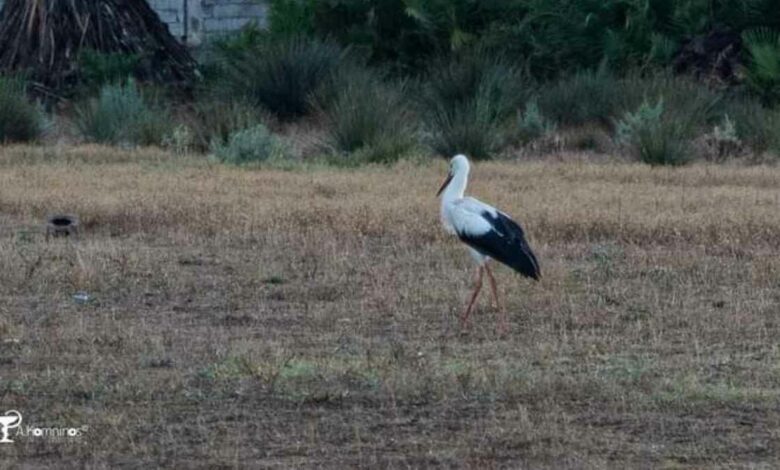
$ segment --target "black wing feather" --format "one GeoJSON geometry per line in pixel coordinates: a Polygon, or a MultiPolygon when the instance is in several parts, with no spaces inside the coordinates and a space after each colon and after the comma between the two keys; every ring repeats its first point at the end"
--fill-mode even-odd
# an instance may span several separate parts
{"type": "Polygon", "coordinates": [[[539,264],[535,255],[526,241],[524,232],[520,225],[498,210],[494,217],[490,212],[484,211],[480,215],[492,225],[492,230],[485,234],[476,236],[458,232],[459,238],[464,242],[482,254],[498,261],[510,267],[525,276],[536,280],[540,280],[541,274],[539,264]]]}

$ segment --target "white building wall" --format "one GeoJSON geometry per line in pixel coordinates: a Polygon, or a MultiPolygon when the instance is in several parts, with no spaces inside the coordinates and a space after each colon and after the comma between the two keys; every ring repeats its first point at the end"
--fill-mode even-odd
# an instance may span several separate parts
{"type": "MultiPolygon", "coordinates": [[[[148,0],[149,4],[158,14],[163,22],[167,24],[172,35],[183,40],[186,28],[187,42],[192,45],[199,45],[206,36],[228,32],[236,30],[253,21],[261,27],[267,26],[267,4],[265,0],[148,0]]],[[[0,0],[0,8],[5,1],[0,0]]]]}

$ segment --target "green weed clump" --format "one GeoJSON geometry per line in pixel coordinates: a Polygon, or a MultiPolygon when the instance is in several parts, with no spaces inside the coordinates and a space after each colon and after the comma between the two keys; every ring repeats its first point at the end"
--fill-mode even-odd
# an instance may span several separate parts
{"type": "Polygon", "coordinates": [[[289,153],[288,148],[281,139],[270,132],[267,127],[261,124],[232,133],[226,143],[215,141],[212,147],[212,154],[217,161],[239,165],[244,164],[265,162],[285,159],[289,153]]]}
{"type": "Polygon", "coordinates": [[[221,100],[216,97],[209,96],[197,100],[193,106],[193,114],[194,120],[193,125],[195,146],[203,150],[208,150],[213,143],[226,144],[233,133],[252,127],[264,121],[263,113],[254,107],[233,99],[221,100]]]}

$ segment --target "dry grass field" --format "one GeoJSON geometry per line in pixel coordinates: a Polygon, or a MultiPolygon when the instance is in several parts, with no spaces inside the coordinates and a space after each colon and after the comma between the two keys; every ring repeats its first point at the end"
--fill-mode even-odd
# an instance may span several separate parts
{"type": "Polygon", "coordinates": [[[470,330],[459,335],[457,319],[472,283],[472,262],[460,243],[441,232],[435,193],[447,169],[444,162],[350,169],[314,168],[283,170],[226,167],[152,150],[127,152],[97,147],[65,148],[16,147],[0,149],[0,411],[19,409],[28,424],[89,427],[77,442],[15,437],[15,444],[0,444],[2,468],[310,468],[777,468],[780,453],[780,168],[702,165],[671,169],[562,156],[548,161],[477,163],[468,192],[509,212],[524,225],[542,264],[543,281],[534,284],[501,267],[496,272],[510,312],[511,333],[502,339],[495,335],[496,315],[484,290],[470,330]],[[41,221],[57,211],[79,214],[84,227],[78,239],[45,239],[41,221]],[[73,300],[79,290],[92,296],[85,304],[73,300]]]}

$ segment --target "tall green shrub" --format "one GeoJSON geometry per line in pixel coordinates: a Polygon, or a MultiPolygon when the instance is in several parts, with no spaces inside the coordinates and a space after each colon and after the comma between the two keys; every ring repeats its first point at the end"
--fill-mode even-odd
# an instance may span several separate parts
{"type": "Polygon", "coordinates": [[[424,119],[431,147],[440,154],[448,156],[458,153],[466,153],[476,159],[488,158],[501,149],[505,142],[508,122],[528,96],[524,76],[520,70],[503,59],[491,57],[476,50],[447,61],[439,61],[430,68],[422,86],[421,113],[424,119]]]}
{"type": "Polygon", "coordinates": [[[338,152],[350,154],[358,153],[361,160],[385,163],[393,161],[404,155],[414,144],[416,135],[410,106],[405,97],[406,85],[384,82],[380,76],[366,71],[352,74],[338,85],[338,91],[325,105],[325,113],[330,143],[338,152]]]}
{"type": "Polygon", "coordinates": [[[43,117],[38,108],[27,99],[25,81],[15,78],[0,76],[0,143],[9,142],[24,142],[36,140],[43,133],[43,117]]]}
{"type": "Polygon", "coordinates": [[[537,91],[537,101],[540,113],[560,126],[577,126],[592,123],[608,124],[616,116],[620,103],[620,98],[618,86],[618,79],[604,68],[594,71],[583,71],[554,82],[542,84],[537,91]]]}
{"type": "Polygon", "coordinates": [[[109,84],[102,87],[98,97],[88,99],[76,107],[76,124],[82,136],[89,141],[109,144],[160,145],[164,138],[173,128],[169,114],[160,106],[153,106],[147,103],[134,82],[130,80],[122,84],[109,84]]]}
{"type": "Polygon", "coordinates": [[[290,38],[284,38],[265,41],[244,50],[232,50],[230,54],[224,56],[224,74],[221,83],[227,93],[235,97],[245,99],[251,104],[265,108],[283,120],[290,120],[305,115],[311,111],[310,101],[313,93],[341,64],[344,57],[344,51],[333,43],[298,36],[290,38]]]}

